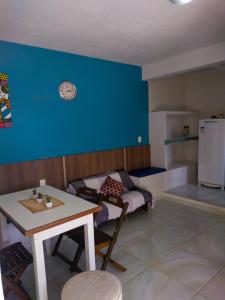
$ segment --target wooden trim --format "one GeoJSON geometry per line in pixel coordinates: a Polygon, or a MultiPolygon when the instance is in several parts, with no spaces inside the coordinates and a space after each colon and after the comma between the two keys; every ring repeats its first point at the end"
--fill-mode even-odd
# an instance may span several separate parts
{"type": "Polygon", "coordinates": [[[149,167],[151,166],[150,147],[150,145],[144,145],[142,146],[132,147],[126,148],[126,165],[127,171],[149,167]]]}
{"type": "Polygon", "coordinates": [[[0,207],[0,212],[8,219],[20,230],[22,234],[28,237],[30,237],[34,234],[48,229],[59,225],[81,217],[85,216],[89,214],[93,214],[98,212],[102,210],[102,208],[101,206],[97,206],[97,207],[87,210],[78,214],[73,215],[50,223],[33,229],[27,231],[20,225],[9,215],[0,207]]]}
{"type": "Polygon", "coordinates": [[[106,151],[102,151],[90,153],[75,155],[66,156],[65,161],[66,159],[66,164],[67,178],[68,182],[72,181],[72,180],[84,178],[90,176],[96,175],[103,172],[110,170],[118,170],[124,168],[124,161],[123,148],[118,149],[106,151]]]}
{"type": "Polygon", "coordinates": [[[150,166],[150,145],[143,145],[145,146],[140,146],[103,151],[59,157],[12,164],[0,165],[0,195],[14,192],[38,186],[40,183],[40,179],[46,179],[46,183],[59,189],[65,189],[68,182],[74,180],[96,175],[109,170],[117,170],[121,169],[130,170],[142,168],[150,166]]]}
{"type": "Polygon", "coordinates": [[[3,165],[0,165],[0,195],[14,192],[30,188],[40,186],[40,179],[46,179],[47,184],[55,187],[60,189],[64,189],[63,168],[63,161],[61,157],[53,158],[26,162],[3,165]]]}
{"type": "Polygon", "coordinates": [[[124,170],[127,171],[127,163],[126,152],[126,148],[123,148],[123,149],[124,158],[123,156],[124,161],[124,170]]]}
{"type": "Polygon", "coordinates": [[[64,185],[65,189],[67,185],[67,176],[66,167],[66,163],[65,156],[62,157],[63,163],[63,171],[64,185]]]}

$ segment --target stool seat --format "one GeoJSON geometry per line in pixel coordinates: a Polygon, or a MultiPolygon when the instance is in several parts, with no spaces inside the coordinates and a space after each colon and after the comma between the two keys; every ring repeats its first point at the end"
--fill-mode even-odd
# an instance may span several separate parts
{"type": "Polygon", "coordinates": [[[121,283],[117,277],[110,273],[105,271],[86,271],[88,272],[83,272],[73,277],[68,281],[66,283],[63,288],[62,293],[62,300],[118,300],[122,300],[122,287],[121,283]]]}

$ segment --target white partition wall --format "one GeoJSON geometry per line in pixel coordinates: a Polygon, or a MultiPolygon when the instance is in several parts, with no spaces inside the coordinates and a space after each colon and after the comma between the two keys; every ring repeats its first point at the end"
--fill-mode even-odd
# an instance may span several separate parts
{"type": "Polygon", "coordinates": [[[167,130],[165,112],[163,111],[161,112],[155,112],[150,114],[150,131],[149,129],[151,148],[151,162],[152,166],[157,167],[164,167],[167,165],[166,156],[166,149],[164,144],[165,138],[166,140],[167,130]]]}
{"type": "Polygon", "coordinates": [[[137,179],[139,185],[153,191],[153,196],[159,196],[160,192],[174,187],[188,183],[193,183],[197,181],[197,169],[198,137],[198,112],[186,111],[159,111],[150,113],[150,127],[151,159],[151,165],[154,167],[159,167],[164,168],[168,171],[154,175],[148,176],[148,178],[141,178],[137,179]],[[184,134],[184,126],[189,126],[189,135],[184,134]],[[157,181],[157,186],[155,185],[157,181]]]}
{"type": "Polygon", "coordinates": [[[183,111],[161,111],[150,113],[150,128],[151,156],[151,160],[152,166],[157,167],[161,167],[169,169],[177,168],[178,164],[183,165],[197,162],[197,149],[198,129],[195,123],[197,124],[197,112],[183,111]],[[189,126],[189,133],[186,137],[184,134],[184,126],[189,126]],[[190,145],[195,145],[195,147],[190,150],[190,145]]]}

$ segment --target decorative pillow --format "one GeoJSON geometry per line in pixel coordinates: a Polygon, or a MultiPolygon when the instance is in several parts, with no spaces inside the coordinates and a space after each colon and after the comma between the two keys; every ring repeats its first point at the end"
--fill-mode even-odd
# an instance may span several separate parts
{"type": "Polygon", "coordinates": [[[124,187],[122,183],[117,181],[113,179],[109,176],[108,175],[105,181],[101,187],[101,192],[102,192],[109,195],[116,196],[120,197],[123,191],[124,191],[124,187]]]}

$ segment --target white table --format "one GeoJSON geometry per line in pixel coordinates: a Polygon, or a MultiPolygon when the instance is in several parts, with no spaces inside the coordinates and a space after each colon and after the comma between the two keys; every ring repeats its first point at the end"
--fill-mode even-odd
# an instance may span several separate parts
{"type": "Polygon", "coordinates": [[[34,261],[34,265],[37,297],[38,300],[48,300],[47,288],[45,264],[43,246],[43,241],[79,226],[84,225],[85,233],[85,249],[87,270],[95,270],[95,250],[94,241],[93,218],[93,213],[100,211],[100,207],[87,201],[64,192],[50,186],[37,187],[37,191],[46,194],[50,195],[64,202],[64,205],[50,209],[41,212],[33,213],[17,201],[30,198],[32,193],[32,189],[17,192],[0,196],[0,240],[2,248],[7,238],[7,230],[6,218],[8,218],[24,235],[32,238],[32,249],[34,261]]]}

